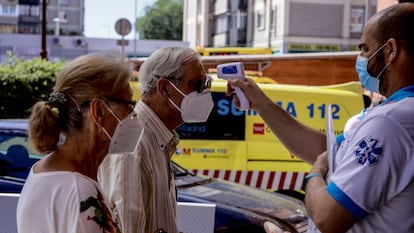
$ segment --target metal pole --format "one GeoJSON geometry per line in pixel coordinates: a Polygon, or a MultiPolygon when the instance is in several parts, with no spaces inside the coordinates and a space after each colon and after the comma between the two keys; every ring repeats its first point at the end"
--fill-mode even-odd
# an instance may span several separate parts
{"type": "Polygon", "coordinates": [[[371,0],[365,0],[365,18],[364,27],[367,23],[367,22],[369,19],[371,15],[371,0]]]}
{"type": "Polygon", "coordinates": [[[138,56],[137,55],[136,46],[137,48],[137,29],[136,31],[137,27],[137,1],[139,0],[135,0],[135,13],[134,28],[134,34],[135,32],[134,39],[134,57],[138,56]]]}
{"type": "Polygon", "coordinates": [[[46,16],[47,6],[46,1],[48,0],[42,0],[42,24],[41,41],[41,50],[40,55],[42,59],[48,60],[48,54],[46,48],[46,37],[47,31],[46,33],[47,27],[46,28],[47,23],[46,16]]]}
{"type": "Polygon", "coordinates": [[[124,47],[124,36],[122,35],[121,43],[121,47],[122,55],[125,56],[124,47]]]}

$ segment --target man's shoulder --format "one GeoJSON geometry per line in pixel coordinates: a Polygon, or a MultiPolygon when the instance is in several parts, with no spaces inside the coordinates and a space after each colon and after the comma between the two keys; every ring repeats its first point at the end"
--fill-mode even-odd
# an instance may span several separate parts
{"type": "Polygon", "coordinates": [[[414,105],[414,97],[408,97],[410,98],[405,98],[399,101],[386,103],[384,105],[375,107],[371,110],[372,114],[367,114],[369,118],[370,117],[380,116],[382,115],[391,117],[396,118],[408,118],[412,119],[413,116],[414,118],[414,108],[411,107],[414,105]]]}

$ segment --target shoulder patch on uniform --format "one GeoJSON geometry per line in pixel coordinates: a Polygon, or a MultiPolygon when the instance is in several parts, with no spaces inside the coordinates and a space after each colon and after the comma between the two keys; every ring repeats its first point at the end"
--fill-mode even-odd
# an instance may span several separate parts
{"type": "Polygon", "coordinates": [[[374,166],[379,162],[379,158],[382,156],[383,152],[383,147],[379,144],[377,139],[369,138],[362,138],[358,144],[358,146],[355,150],[356,162],[357,163],[361,165],[367,164],[369,166],[374,166]]]}

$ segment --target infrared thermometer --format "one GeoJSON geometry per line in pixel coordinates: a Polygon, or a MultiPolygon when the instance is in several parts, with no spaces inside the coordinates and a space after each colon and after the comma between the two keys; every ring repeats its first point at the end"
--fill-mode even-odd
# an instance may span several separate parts
{"type": "MultiPolygon", "coordinates": [[[[234,79],[238,79],[245,80],[244,67],[243,63],[239,62],[233,62],[231,63],[227,63],[218,65],[217,68],[217,77],[221,79],[227,80],[234,79]]],[[[249,108],[249,102],[242,90],[238,87],[233,87],[232,85],[232,87],[236,92],[236,94],[240,102],[240,110],[245,110],[249,108]]]]}

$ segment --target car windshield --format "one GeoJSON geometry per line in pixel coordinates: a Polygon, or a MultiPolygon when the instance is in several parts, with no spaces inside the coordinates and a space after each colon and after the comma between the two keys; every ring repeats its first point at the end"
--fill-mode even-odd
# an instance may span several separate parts
{"type": "Polygon", "coordinates": [[[15,121],[12,120],[8,121],[0,121],[0,176],[12,177],[17,178],[26,179],[32,165],[45,155],[37,153],[30,149],[28,142],[27,123],[22,121],[15,121]]]}
{"type": "Polygon", "coordinates": [[[34,156],[43,157],[44,155],[31,150],[28,144],[28,137],[27,132],[26,130],[16,129],[0,129],[0,153],[4,155],[6,155],[8,150],[10,146],[15,145],[21,145],[25,147],[29,151],[29,155],[34,156]]]}
{"type": "Polygon", "coordinates": [[[190,173],[185,169],[174,162],[172,160],[171,164],[174,174],[175,177],[185,176],[188,175],[194,175],[190,173]]]}

